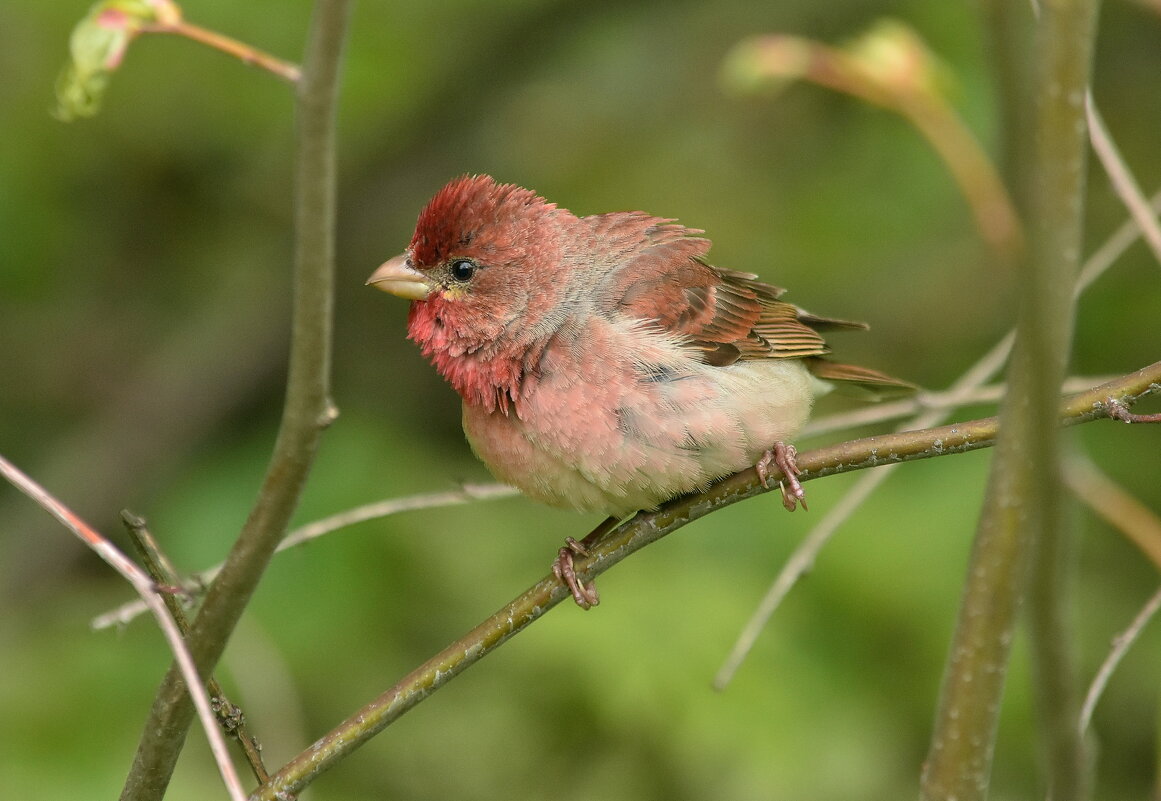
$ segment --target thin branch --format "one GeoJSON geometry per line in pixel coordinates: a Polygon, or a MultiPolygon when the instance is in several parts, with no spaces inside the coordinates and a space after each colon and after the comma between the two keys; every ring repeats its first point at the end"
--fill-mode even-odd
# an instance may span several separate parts
{"type": "MultiPolygon", "coordinates": [[[[1077,295],[1081,293],[1100,277],[1126,250],[1142,236],[1142,230],[1135,220],[1131,218],[1124,223],[1088,259],[1077,280],[1077,295]]],[[[1149,209],[1155,214],[1161,212],[1161,189],[1149,199],[1149,209]]],[[[1161,266],[1160,260],[1157,266],[1161,266]]]]}
{"type": "Polygon", "coordinates": [[[713,679],[712,686],[719,691],[725,689],[749,654],[773,614],[800,579],[811,571],[819,554],[841,526],[886,479],[901,464],[888,464],[879,469],[863,473],[856,482],[810,531],[789,557],[738,636],[733,647],[713,679]]]}
{"type": "Polygon", "coordinates": [[[305,525],[292,531],[280,545],[278,551],[297,546],[338,530],[359,523],[388,516],[402,512],[467,504],[475,501],[508,498],[519,494],[518,490],[508,485],[496,483],[479,484],[465,483],[456,489],[442,492],[428,493],[384,500],[350,509],[305,525]]]}
{"type": "Polygon", "coordinates": [[[1078,723],[1078,731],[1082,736],[1086,733],[1090,724],[1094,710],[1115,669],[1149,622],[1161,608],[1161,588],[1159,588],[1140,610],[1126,630],[1114,637],[1109,654],[1102,663],[1089,688],[1082,706],[1078,723]]]}
{"type": "MultiPolygon", "coordinates": [[[[1094,512],[1125,535],[1161,570],[1161,519],[1151,510],[1109,478],[1089,459],[1081,455],[1074,455],[1064,462],[1064,480],[1069,489],[1094,512]]],[[[1142,631],[1161,606],[1160,588],[1141,609],[1127,629],[1112,640],[1112,648],[1092,680],[1080,712],[1078,730],[1082,736],[1089,727],[1094,710],[1113,672],[1142,631]]]]}
{"type": "MultiPolygon", "coordinates": [[[[912,397],[893,401],[878,403],[853,410],[819,417],[809,422],[800,433],[800,439],[866,425],[873,425],[915,415],[925,411],[949,412],[964,406],[999,402],[1006,391],[1006,385],[1000,384],[991,386],[963,385],[959,381],[946,391],[923,391],[912,397]]],[[[1072,376],[1065,381],[1061,391],[1067,394],[1077,392],[1112,379],[1112,375],[1097,376],[1072,376]]],[[[920,428],[937,424],[947,417],[943,414],[929,422],[911,422],[906,425],[910,428],[920,428]]]]}
{"type": "Polygon", "coordinates": [[[175,622],[170,616],[153,583],[147,575],[110,542],[42,487],[0,455],[0,475],[57,519],[130,583],[148,606],[158,623],[166,639],[189,689],[189,696],[205,730],[211,751],[228,792],[234,801],[244,801],[246,796],[230,758],[228,749],[216,722],[210,701],[201,682],[193,659],[175,622]]]}
{"type": "Polygon", "coordinates": [[[1161,521],[1155,513],[1106,475],[1088,458],[1075,454],[1064,462],[1063,474],[1066,485],[1078,498],[1109,524],[1124,534],[1161,571],[1161,521]]]}
{"type": "Polygon", "coordinates": [[[1086,112],[1091,144],[1114,188],[1142,233],[1156,261],[1161,265],[1161,228],[1154,212],[1116,146],[1089,91],[1086,95],[1086,112]]]}
{"type": "MultiPolygon", "coordinates": [[[[128,534],[149,576],[161,592],[162,599],[183,638],[188,637],[190,626],[186,611],[177,595],[182,592],[179,575],[174,567],[149,530],[144,518],[124,509],[121,515],[128,534]]],[[[261,748],[256,739],[249,732],[243,711],[229,700],[219,683],[212,675],[206,679],[206,689],[209,695],[212,708],[222,728],[238,743],[257,781],[261,784],[270,778],[262,760],[261,748]]]]}
{"type": "MultiPolygon", "coordinates": [[[[279,770],[271,780],[253,793],[250,801],[276,801],[286,795],[296,795],[313,780],[459,674],[510,639],[570,595],[568,590],[550,573],[503,608],[403,678],[396,685],[358,711],[279,770]]],[[[803,472],[799,480],[810,480],[828,475],[989,447],[994,443],[999,424],[996,417],[928,429],[870,437],[800,453],[797,460],[803,472]]],[[[717,509],[766,492],[752,468],[718,482],[703,493],[673,499],[654,512],[640,513],[616,528],[575,563],[578,577],[586,583],[637,551],[717,509]]],[[[1150,393],[1161,392],[1161,361],[1134,373],[1066,399],[1060,407],[1060,423],[1068,425],[1107,417],[1106,405],[1111,397],[1127,405],[1150,393]]]]}
{"type": "MultiPolygon", "coordinates": [[[[294,290],[289,374],[283,415],[273,453],[256,502],[222,570],[210,588],[191,631],[189,646],[196,663],[206,675],[213,669],[284,533],[304,487],[322,432],[337,414],[329,396],[333,306],[335,195],[335,124],[340,64],[351,0],[318,0],[309,31],[302,77],[296,86],[298,103],[295,202],[295,242],[294,290]]],[[[158,691],[121,797],[123,801],[159,801],[165,793],[193,714],[179,672],[171,667],[158,691]]]]}
{"type": "Polygon", "coordinates": [[[263,69],[293,85],[301,79],[301,69],[295,64],[285,61],[245,43],[220,33],[180,20],[167,24],[163,23],[143,25],[139,30],[143,33],[170,34],[185,37],[235,58],[246,64],[263,69]]]}
{"type": "MultiPolygon", "coordinates": [[[[499,483],[465,483],[455,490],[420,494],[382,500],[350,509],[304,525],[290,531],[276,549],[278,553],[359,523],[404,512],[458,505],[479,501],[513,497],[520,493],[515,488],[499,483]]],[[[146,610],[142,602],[134,600],[95,617],[89,625],[96,630],[127,624],[146,610]]],[[[199,594],[217,575],[223,567],[221,563],[205,570],[192,574],[179,585],[184,591],[193,595],[199,594]]]]}
{"type": "MultiPolygon", "coordinates": [[[[721,691],[728,684],[752,648],[761,632],[788,592],[812,567],[818,555],[840,527],[890,474],[899,465],[895,464],[863,475],[848,492],[809,533],[787,561],[755,611],[751,616],[715,677],[713,686],[721,691]]],[[[945,406],[936,406],[914,418],[907,428],[925,428],[944,422],[947,409],[954,408],[976,395],[981,385],[992,378],[1002,367],[1010,352],[1014,336],[1010,332],[956,381],[947,392],[930,395],[944,398],[945,406]]]]}

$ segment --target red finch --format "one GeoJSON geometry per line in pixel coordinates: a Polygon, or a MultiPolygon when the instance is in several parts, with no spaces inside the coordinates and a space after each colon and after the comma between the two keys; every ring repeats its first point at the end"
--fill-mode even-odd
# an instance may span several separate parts
{"type": "Polygon", "coordinates": [[[547,504],[603,513],[612,517],[584,541],[563,547],[553,569],[583,608],[597,603],[596,589],[577,580],[571,561],[618,519],[755,465],[765,485],[771,464],[783,473],[783,498],[788,509],[804,498],[792,447],[786,444],[807,420],[814,397],[840,382],[879,394],[912,389],[912,385],[868,369],[823,360],[829,350],[818,331],[866,325],[815,316],[779,299],[785,290],[758,281],[756,275],[717,268],[705,261],[711,243],[697,230],[637,211],[579,217],[524,188],[477,176],[457,178],[438,192],[421,212],[409,248],[377,269],[367,283],[411,300],[408,334],[463,399],[463,427],[473,450],[500,480],[547,504]]]}

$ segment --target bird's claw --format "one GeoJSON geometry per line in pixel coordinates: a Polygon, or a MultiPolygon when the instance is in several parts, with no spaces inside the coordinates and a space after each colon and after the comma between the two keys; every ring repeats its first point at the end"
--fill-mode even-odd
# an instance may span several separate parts
{"type": "Polygon", "coordinates": [[[576,575],[574,564],[574,556],[588,556],[588,551],[585,545],[571,537],[567,537],[565,546],[559,549],[557,557],[552,564],[552,570],[554,574],[569,590],[576,604],[586,610],[599,604],[599,594],[593,581],[585,585],[576,575]]]}
{"type": "Polygon", "coordinates": [[[778,441],[772,449],[765,452],[755,466],[756,471],[763,487],[769,489],[769,475],[771,466],[777,467],[784,477],[779,483],[784,507],[789,511],[794,511],[799,503],[804,510],[808,509],[805,497],[805,492],[798,478],[801,472],[796,463],[797,449],[793,446],[778,441]]]}

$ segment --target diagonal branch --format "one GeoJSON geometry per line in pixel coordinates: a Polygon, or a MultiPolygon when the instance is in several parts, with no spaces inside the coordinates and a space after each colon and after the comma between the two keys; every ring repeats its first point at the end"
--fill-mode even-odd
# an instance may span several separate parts
{"type": "Polygon", "coordinates": [[[221,732],[219,731],[207,693],[198,678],[197,668],[176,623],[171,617],[154,584],[146,574],[108,540],[50,494],[42,487],[4,458],[0,456],[0,475],[57,519],[128,581],[140,595],[156,619],[174,655],[176,668],[185,679],[190,690],[191,705],[196,708],[224,782],[232,799],[238,801],[245,797],[221,732]]]}
{"type": "MultiPolygon", "coordinates": [[[[519,494],[518,490],[507,485],[496,483],[465,483],[457,489],[385,499],[342,511],[291,530],[279,544],[275,552],[279,553],[338,530],[363,522],[409,511],[459,505],[479,501],[512,497],[519,494]]],[[[94,618],[91,623],[92,628],[98,630],[128,623],[147,610],[141,601],[135,599],[94,618]]],[[[215,579],[224,565],[220,564],[192,574],[179,583],[182,590],[199,597],[205,587],[215,579]]]]}
{"type": "MultiPolygon", "coordinates": [[[[429,659],[284,766],[251,796],[252,801],[270,801],[297,794],[317,777],[454,678],[570,596],[568,590],[550,573],[471,631],[429,659]]],[[[999,425],[995,417],[932,428],[870,437],[800,453],[797,459],[803,481],[843,472],[975,450],[993,445],[999,425]]],[[[748,468],[712,486],[706,492],[674,499],[653,512],[640,513],[619,526],[590,550],[590,556],[576,560],[577,576],[587,583],[633,553],[713,511],[765,492],[754,470],[748,468]]],[[[1066,399],[1060,409],[1060,423],[1069,425],[1107,417],[1110,400],[1129,405],[1145,395],[1161,392],[1161,361],[1134,373],[1066,399]]]]}
{"type": "Polygon", "coordinates": [[[287,82],[293,84],[301,80],[301,69],[297,66],[258,49],[249,44],[206,28],[187,22],[182,18],[161,23],[144,25],[140,29],[142,33],[167,34],[182,36],[236,58],[244,63],[267,71],[287,82]]]}
{"type": "MultiPolygon", "coordinates": [[[[145,519],[127,510],[122,510],[122,520],[132,543],[147,573],[154,583],[169,613],[183,638],[188,637],[190,625],[182,600],[178,599],[180,577],[167,555],[163,552],[147,526],[145,519]]],[[[223,730],[237,742],[259,783],[267,782],[269,775],[263,763],[260,744],[250,733],[242,710],[230,701],[216,678],[211,675],[206,679],[205,688],[209,695],[211,707],[216,714],[223,730]]]]}
{"type": "Polygon", "coordinates": [[[1161,588],[1150,597],[1127,628],[1113,639],[1112,646],[1093,679],[1086,694],[1085,700],[1080,712],[1078,727],[1079,733],[1083,736],[1089,727],[1095,707],[1116,668],[1130,648],[1136,641],[1146,626],[1161,608],[1161,588]]]}

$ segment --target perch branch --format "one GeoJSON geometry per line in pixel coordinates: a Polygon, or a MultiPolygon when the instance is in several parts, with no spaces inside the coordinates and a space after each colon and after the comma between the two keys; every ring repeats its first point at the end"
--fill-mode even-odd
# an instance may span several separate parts
{"type": "MultiPolygon", "coordinates": [[[[421,665],[284,766],[268,782],[253,793],[250,801],[275,801],[287,795],[296,795],[318,776],[441,687],[570,596],[568,590],[550,573],[481,624],[421,665]]],[[[999,423],[994,417],[917,431],[909,431],[866,438],[800,453],[796,461],[803,472],[799,480],[809,480],[838,473],[973,450],[993,445],[999,423]]],[[[712,511],[765,492],[752,468],[718,482],[703,493],[673,499],[654,512],[640,513],[616,528],[590,550],[590,556],[576,560],[577,576],[587,583],[633,553],[712,511]]],[[[1060,409],[1061,424],[1069,425],[1106,417],[1110,399],[1129,405],[1145,395],[1161,391],[1161,361],[1131,374],[1066,399],[1060,409]]]]}

